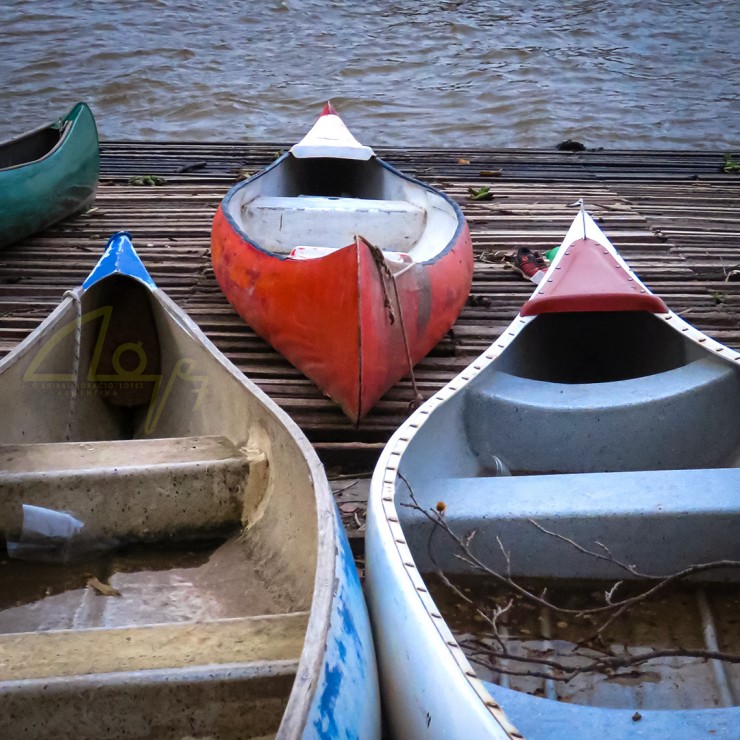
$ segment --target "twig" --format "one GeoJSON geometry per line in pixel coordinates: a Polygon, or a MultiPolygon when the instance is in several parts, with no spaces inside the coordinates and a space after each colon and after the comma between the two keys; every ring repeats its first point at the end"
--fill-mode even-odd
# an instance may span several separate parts
{"type": "Polygon", "coordinates": [[[414,366],[405,325],[402,306],[395,277],[385,259],[382,249],[370,242],[360,235],[356,235],[355,239],[358,249],[361,241],[368,247],[378,270],[379,276],[384,298],[384,306],[388,312],[389,324],[394,325],[396,317],[386,286],[386,278],[392,285],[398,310],[399,323],[405,351],[414,398],[409,405],[409,411],[413,411],[423,402],[423,398],[419,390],[414,371],[414,366]]]}
{"type": "Polygon", "coordinates": [[[506,551],[498,535],[496,535],[496,540],[498,544],[504,558],[506,562],[506,566],[507,578],[511,579],[511,565],[510,552],[506,551]]]}
{"type": "Polygon", "coordinates": [[[374,471],[364,471],[364,472],[341,474],[333,475],[327,478],[331,482],[342,480],[355,479],[367,479],[372,477],[374,471]]]}
{"type": "Polygon", "coordinates": [[[654,650],[636,655],[614,656],[600,657],[580,666],[569,666],[556,660],[529,655],[525,656],[513,654],[507,651],[499,653],[478,642],[482,649],[475,650],[471,642],[463,640],[460,644],[468,648],[469,659],[493,671],[509,675],[548,678],[560,681],[569,681],[578,675],[594,672],[603,672],[612,674],[621,669],[638,667],[648,662],[662,658],[673,658],[682,657],[706,660],[719,660],[731,663],[740,663],[740,655],[733,655],[715,651],[686,649],[682,648],[654,650]],[[502,659],[545,666],[558,673],[542,673],[530,670],[520,671],[500,668],[490,661],[502,659]],[[486,663],[476,656],[481,654],[487,657],[486,663]]]}
{"type": "MultiPolygon", "coordinates": [[[[421,512],[431,521],[442,528],[462,550],[462,554],[454,553],[456,557],[473,568],[491,576],[510,587],[532,602],[563,614],[585,615],[602,613],[634,605],[655,594],[673,583],[699,573],[726,568],[740,568],[740,561],[725,560],[693,565],[667,576],[641,576],[653,580],[661,579],[654,586],[637,595],[601,606],[584,609],[576,609],[558,606],[535,594],[518,584],[514,580],[495,571],[466,549],[464,541],[452,531],[442,517],[435,510],[427,511],[418,505],[409,485],[409,490],[413,503],[403,505],[421,512]]],[[[612,563],[628,570],[632,567],[612,558],[588,550],[561,535],[548,532],[538,524],[539,529],[571,543],[581,551],[612,563]]],[[[638,571],[630,570],[635,574],[639,575],[638,571]]],[[[404,480],[408,487],[408,482],[404,480]]]]}
{"type": "Polygon", "coordinates": [[[613,603],[612,600],[614,593],[617,589],[624,581],[616,581],[609,590],[605,592],[605,602],[611,605],[613,603]]]}
{"type": "Polygon", "coordinates": [[[582,553],[593,557],[597,559],[612,563],[625,570],[634,576],[651,579],[660,579],[664,577],[645,574],[636,570],[635,566],[623,563],[614,557],[607,546],[600,542],[596,541],[596,543],[607,555],[586,548],[573,540],[561,534],[549,530],[536,521],[531,518],[527,520],[540,531],[548,535],[567,543],[582,553]]]}
{"type": "Polygon", "coordinates": [[[351,488],[357,484],[358,482],[359,481],[355,480],[354,481],[338,489],[332,491],[333,494],[339,494],[351,488]]]}
{"type": "MultiPolygon", "coordinates": [[[[740,561],[723,560],[691,565],[675,573],[664,575],[642,573],[637,567],[619,560],[604,543],[596,542],[601,551],[592,550],[559,533],[549,530],[534,520],[529,520],[539,531],[568,544],[583,554],[614,565],[628,572],[631,576],[652,581],[652,585],[636,595],[614,600],[617,589],[625,582],[617,580],[604,594],[605,605],[588,608],[569,608],[557,606],[548,600],[546,588],[538,595],[515,582],[511,576],[511,556],[497,535],[496,541],[506,564],[506,576],[493,570],[473,554],[469,549],[477,530],[462,538],[452,531],[442,512],[434,509],[426,510],[420,506],[407,479],[399,472],[399,477],[408,489],[412,504],[404,503],[400,505],[422,513],[433,524],[427,544],[429,558],[442,582],[459,598],[472,606],[491,628],[491,637],[498,646],[498,651],[474,638],[460,641],[471,652],[470,659],[483,665],[495,672],[516,676],[526,676],[565,681],[583,673],[599,671],[611,674],[622,669],[638,667],[649,661],[664,658],[684,657],[740,663],[740,656],[716,651],[673,648],[654,650],[636,655],[617,655],[607,652],[580,666],[568,665],[557,660],[530,655],[523,656],[510,653],[498,628],[499,619],[511,611],[513,598],[503,607],[497,605],[489,615],[473,600],[452,583],[442,571],[432,552],[432,540],[438,529],[443,530],[457,545],[461,551],[452,555],[469,566],[490,576],[527,600],[558,613],[580,617],[604,614],[608,616],[591,637],[577,644],[582,647],[602,637],[605,630],[629,609],[669,586],[692,575],[718,569],[740,567],[740,561]],[[545,666],[557,675],[530,670],[515,671],[492,664],[498,660],[508,660],[545,666]],[[477,657],[481,652],[489,659],[484,663],[477,657]]],[[[583,654],[571,652],[566,657],[584,658],[583,654]]],[[[556,650],[548,649],[549,654],[562,657],[556,650]]]]}

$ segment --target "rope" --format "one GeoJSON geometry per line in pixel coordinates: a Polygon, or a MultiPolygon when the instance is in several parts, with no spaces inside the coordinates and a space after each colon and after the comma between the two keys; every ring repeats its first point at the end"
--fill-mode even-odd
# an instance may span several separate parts
{"type": "MultiPolygon", "coordinates": [[[[392,326],[395,322],[395,314],[386,287],[385,278],[388,277],[395,284],[394,277],[385,260],[382,250],[368,241],[364,237],[356,236],[356,246],[359,248],[361,241],[365,243],[370,251],[379,273],[384,300],[384,307],[388,310],[389,322],[392,326]]],[[[398,303],[398,295],[396,290],[396,298],[398,303]]]]}
{"type": "Polygon", "coordinates": [[[391,280],[398,309],[398,315],[413,392],[415,397],[409,404],[409,410],[412,411],[424,401],[418,389],[404,321],[403,311],[399,296],[397,282],[385,259],[382,250],[363,237],[355,236],[358,248],[361,239],[370,250],[379,273],[384,299],[384,307],[388,310],[389,322],[393,326],[396,317],[388,293],[385,281],[386,277],[391,280]]]}
{"type": "Polygon", "coordinates": [[[82,317],[81,297],[75,290],[69,290],[64,293],[64,297],[70,297],[76,305],[76,312],[75,341],[73,358],[72,379],[72,385],[70,397],[70,406],[64,441],[70,441],[72,433],[72,427],[76,413],[78,392],[81,339],[82,317]]]}

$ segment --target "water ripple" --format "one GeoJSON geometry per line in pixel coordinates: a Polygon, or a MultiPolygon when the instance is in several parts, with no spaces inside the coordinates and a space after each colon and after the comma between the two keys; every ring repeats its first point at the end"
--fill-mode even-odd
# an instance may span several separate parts
{"type": "Polygon", "coordinates": [[[577,138],[592,146],[627,148],[737,148],[740,144],[740,107],[736,93],[740,51],[736,38],[740,20],[740,5],[734,0],[696,1],[578,0],[562,4],[551,0],[513,0],[505,5],[484,0],[328,0],[267,0],[254,6],[234,1],[158,0],[148,3],[84,0],[62,5],[55,0],[6,0],[0,9],[0,70],[5,108],[0,124],[0,139],[55,118],[79,98],[93,105],[103,138],[292,141],[303,134],[326,99],[333,99],[354,131],[372,145],[551,147],[564,138],[577,138]]]}

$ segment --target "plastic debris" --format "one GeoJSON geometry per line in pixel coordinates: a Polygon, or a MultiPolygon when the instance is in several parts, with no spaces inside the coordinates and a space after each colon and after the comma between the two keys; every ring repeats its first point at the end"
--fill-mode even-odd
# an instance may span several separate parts
{"type": "Polygon", "coordinates": [[[33,561],[67,562],[88,556],[92,553],[98,553],[113,550],[119,545],[114,538],[93,535],[85,530],[84,523],[69,513],[29,504],[22,504],[23,521],[21,532],[6,533],[6,546],[9,558],[33,561]]]}

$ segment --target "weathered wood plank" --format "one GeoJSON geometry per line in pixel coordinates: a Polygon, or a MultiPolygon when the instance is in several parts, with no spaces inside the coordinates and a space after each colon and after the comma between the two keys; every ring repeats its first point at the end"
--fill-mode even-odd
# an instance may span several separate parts
{"type": "MultiPolygon", "coordinates": [[[[575,213],[572,203],[582,196],[593,215],[641,277],[675,309],[715,338],[740,349],[740,283],[728,279],[740,265],[740,177],[721,173],[722,152],[589,151],[576,154],[530,150],[380,149],[377,153],[407,172],[442,188],[461,205],[470,223],[477,258],[471,297],[454,328],[414,370],[422,396],[427,397],[461,370],[501,333],[534,287],[494,256],[523,246],[545,250],[559,243],[575,213]],[[493,191],[492,201],[470,201],[467,190],[486,185],[493,191]],[[500,169],[500,177],[484,174],[500,169]]],[[[138,251],[157,283],[187,310],[220,349],[296,419],[330,467],[369,470],[387,438],[408,414],[412,391],[408,377],[392,388],[358,429],[354,427],[316,387],[243,324],[219,290],[210,263],[209,241],[212,216],[225,192],[245,172],[255,172],[270,163],[285,143],[103,142],[101,184],[94,208],[0,253],[0,355],[5,354],[39,324],[68,289],[79,284],[95,264],[110,233],[123,228],[131,232],[138,251]],[[147,173],[165,178],[165,185],[149,187],[130,185],[129,178],[147,173]]]]}

